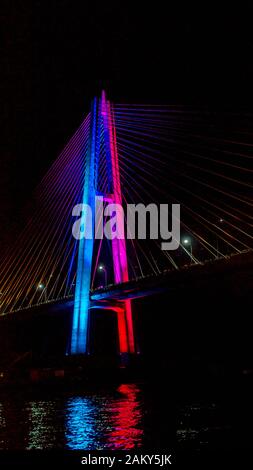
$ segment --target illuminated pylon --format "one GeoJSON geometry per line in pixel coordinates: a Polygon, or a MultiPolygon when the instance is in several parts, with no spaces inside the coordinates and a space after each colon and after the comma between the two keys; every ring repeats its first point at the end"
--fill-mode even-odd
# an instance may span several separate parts
{"type": "MultiPolygon", "coordinates": [[[[87,352],[88,340],[89,309],[90,299],[90,285],[93,253],[94,241],[94,236],[91,238],[81,238],[79,242],[75,293],[71,337],[70,354],[81,354],[87,352]]],[[[95,212],[95,196],[96,194],[95,179],[97,168],[95,162],[97,155],[97,150],[96,145],[97,139],[98,117],[98,111],[97,100],[95,99],[92,106],[91,115],[91,126],[90,131],[89,146],[87,154],[82,203],[91,207],[93,215],[95,212]]],[[[83,213],[83,224],[85,228],[90,222],[88,214],[83,213]]],[[[94,226],[91,227],[92,234],[94,234],[94,226]]]]}
{"type": "MultiPolygon", "coordinates": [[[[103,128],[106,152],[107,172],[110,190],[110,194],[104,194],[105,199],[109,198],[112,203],[117,204],[122,204],[122,199],[116,137],[112,106],[103,93],[101,99],[98,104],[94,99],[91,114],[91,125],[89,147],[86,162],[86,167],[84,183],[82,203],[90,206],[93,214],[95,214],[95,197],[97,193],[97,188],[99,161],[99,142],[101,131],[101,127],[103,128]]],[[[90,292],[92,269],[92,264],[94,245],[94,232],[95,228],[93,224],[91,228],[93,239],[82,238],[79,243],[76,282],[72,328],[70,354],[84,354],[88,352],[89,331],[90,292]]],[[[132,317],[131,300],[127,300],[122,303],[122,308],[118,309],[117,314],[119,342],[119,350],[121,354],[134,353],[135,349],[132,317]]],[[[129,280],[126,246],[125,239],[112,238],[112,248],[114,275],[115,283],[121,283],[129,280]]],[[[84,227],[89,223],[88,214],[83,214],[84,227]]]]}

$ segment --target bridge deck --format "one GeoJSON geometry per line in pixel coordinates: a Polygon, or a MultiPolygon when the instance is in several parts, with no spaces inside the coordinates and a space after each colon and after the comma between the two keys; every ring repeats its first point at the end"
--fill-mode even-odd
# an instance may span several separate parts
{"type": "MultiPolygon", "coordinates": [[[[249,286],[249,283],[253,288],[253,251],[251,250],[240,254],[200,264],[187,265],[183,268],[179,270],[172,270],[164,272],[156,276],[151,275],[134,280],[93,290],[90,294],[92,308],[100,308],[105,309],[117,307],[121,301],[128,299],[134,299],[148,296],[163,292],[173,291],[191,287],[204,287],[216,283],[227,281],[235,282],[240,288],[249,286]]],[[[3,318],[14,313],[28,312],[35,313],[34,311],[43,312],[46,307],[60,312],[64,308],[73,308],[73,295],[59,299],[55,299],[24,309],[17,310],[13,312],[6,312],[0,315],[3,318]]]]}

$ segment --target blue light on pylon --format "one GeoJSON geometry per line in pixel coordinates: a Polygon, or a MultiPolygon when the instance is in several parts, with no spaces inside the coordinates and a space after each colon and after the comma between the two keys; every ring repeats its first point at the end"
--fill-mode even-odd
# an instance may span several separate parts
{"type": "MultiPolygon", "coordinates": [[[[87,353],[89,314],[89,306],[90,302],[89,297],[91,277],[92,260],[94,239],[83,238],[79,241],[77,270],[76,281],[73,317],[70,354],[83,354],[87,353]]],[[[96,149],[97,105],[95,99],[92,111],[91,134],[90,147],[87,154],[85,176],[82,203],[90,207],[94,215],[95,212],[95,179],[94,177],[97,166],[95,165],[96,149]]],[[[84,214],[84,225],[87,224],[88,213],[84,214]]],[[[95,231],[93,227],[92,233],[95,231]]]]}

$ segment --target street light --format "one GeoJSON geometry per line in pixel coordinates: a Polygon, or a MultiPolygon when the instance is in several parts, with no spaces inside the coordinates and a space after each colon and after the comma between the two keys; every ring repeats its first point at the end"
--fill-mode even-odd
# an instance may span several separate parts
{"type": "Polygon", "coordinates": [[[104,272],[105,280],[105,286],[107,286],[107,276],[108,278],[107,274],[107,270],[105,266],[101,264],[101,265],[98,266],[98,269],[101,273],[102,271],[104,272]]]}
{"type": "Polygon", "coordinates": [[[44,292],[44,296],[46,302],[47,300],[47,289],[46,285],[42,284],[44,283],[39,283],[37,287],[37,288],[40,292],[41,290],[43,295],[44,292]]]}
{"type": "Polygon", "coordinates": [[[53,278],[53,273],[51,273],[48,277],[44,279],[45,283],[44,285],[43,282],[40,282],[37,286],[37,290],[42,291],[42,295],[44,292],[44,297],[46,302],[48,299],[47,293],[48,291],[48,287],[50,283],[52,276],[53,278]]]}
{"type": "MultiPolygon", "coordinates": [[[[216,234],[216,257],[218,260],[219,256],[219,238],[217,232],[216,234]]],[[[224,228],[224,220],[223,218],[219,218],[217,222],[218,224],[222,224],[224,228]]],[[[216,227],[217,229],[217,226],[216,227]]]]}
{"type": "MultiPolygon", "coordinates": [[[[190,237],[185,237],[183,240],[183,244],[188,247],[190,248],[191,264],[192,262],[192,241],[190,237]]],[[[187,252],[189,253],[188,249],[187,252]]]]}

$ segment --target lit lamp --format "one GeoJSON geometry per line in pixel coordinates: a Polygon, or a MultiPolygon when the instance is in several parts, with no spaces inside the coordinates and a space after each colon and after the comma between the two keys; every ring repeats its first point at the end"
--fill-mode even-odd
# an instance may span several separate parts
{"type": "Polygon", "coordinates": [[[105,282],[105,287],[107,284],[107,270],[104,265],[102,265],[102,264],[98,266],[98,270],[101,272],[104,272],[105,282]]]}
{"type": "MultiPolygon", "coordinates": [[[[190,237],[185,237],[183,240],[183,244],[188,248],[189,246],[190,251],[191,261],[192,263],[192,241],[190,237]]],[[[189,252],[188,249],[187,251],[189,252]]]]}
{"type": "Polygon", "coordinates": [[[47,290],[46,286],[42,283],[39,283],[37,288],[40,292],[41,290],[43,295],[44,292],[44,298],[46,302],[47,300],[47,290]]]}

